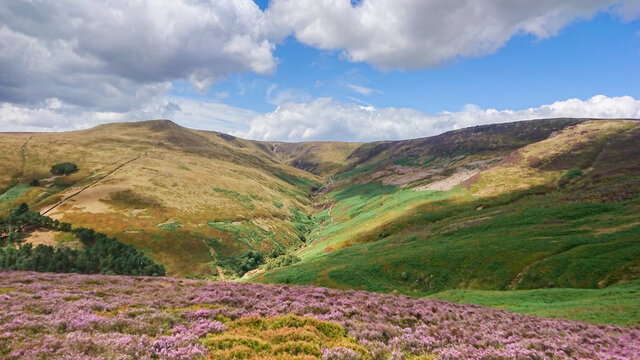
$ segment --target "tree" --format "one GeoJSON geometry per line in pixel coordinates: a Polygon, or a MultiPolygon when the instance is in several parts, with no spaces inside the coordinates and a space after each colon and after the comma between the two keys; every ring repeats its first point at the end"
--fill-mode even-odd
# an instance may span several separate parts
{"type": "MultiPolygon", "coordinates": [[[[0,248],[0,269],[5,269],[60,272],[75,272],[93,274],[100,273],[107,274],[130,275],[163,276],[167,273],[164,266],[155,262],[140,251],[129,245],[124,244],[106,235],[87,228],[77,228],[72,230],[71,224],[55,221],[48,217],[29,210],[27,204],[22,204],[10,211],[6,219],[0,219],[0,235],[7,233],[10,243],[4,248],[0,248]],[[33,248],[31,244],[19,245],[23,233],[38,228],[71,232],[85,245],[86,249],[78,250],[41,245],[33,248]]],[[[250,255],[251,259],[255,258],[262,259],[264,254],[257,253],[250,255]]]]}
{"type": "Polygon", "coordinates": [[[16,217],[20,216],[28,212],[29,210],[29,208],[27,204],[25,203],[21,203],[18,207],[11,210],[12,215],[16,217]]]}
{"type": "Polygon", "coordinates": [[[78,169],[77,165],[71,162],[62,162],[64,163],[59,163],[52,166],[50,170],[52,174],[57,175],[69,175],[78,171],[78,169]]]}

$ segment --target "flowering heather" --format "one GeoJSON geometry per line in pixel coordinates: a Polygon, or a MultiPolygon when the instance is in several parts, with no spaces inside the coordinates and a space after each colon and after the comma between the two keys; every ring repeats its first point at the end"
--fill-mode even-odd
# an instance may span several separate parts
{"type": "Polygon", "coordinates": [[[640,359],[640,329],[540,318],[475,306],[398,296],[310,287],[274,286],[238,283],[216,283],[181,279],[41,273],[7,271],[0,273],[0,359],[283,359],[529,359],[640,359]]]}

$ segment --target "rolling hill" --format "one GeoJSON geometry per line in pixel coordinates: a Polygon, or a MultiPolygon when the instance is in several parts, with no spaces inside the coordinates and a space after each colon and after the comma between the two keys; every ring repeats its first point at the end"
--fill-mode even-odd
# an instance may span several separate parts
{"type": "MultiPolygon", "coordinates": [[[[0,133],[0,217],[22,201],[55,219],[98,230],[138,249],[165,266],[170,275],[231,279],[244,275],[244,281],[317,285],[338,288],[448,298],[496,305],[496,295],[449,292],[484,290],[518,291],[551,288],[600,289],[623,284],[621,292],[637,291],[640,269],[640,122],[634,120],[544,119],[462,129],[427,138],[367,143],[314,142],[296,143],[250,141],[219,133],[186,129],[166,120],[101,125],[88,130],[64,133],[0,133]],[[52,176],[48,171],[53,164],[66,161],[76,163],[81,171],[67,176],[52,176]],[[277,249],[276,253],[294,260],[245,272],[264,262],[263,256],[277,249]],[[249,261],[256,262],[251,267],[238,266],[249,261]],[[28,185],[36,178],[40,186],[28,185]]],[[[640,323],[637,305],[625,303],[624,313],[635,313],[633,323],[640,323]]],[[[583,314],[564,312],[553,315],[598,321],[583,314]]],[[[510,307],[508,298],[499,304],[510,307]]]]}
{"type": "Polygon", "coordinates": [[[3,169],[0,187],[9,188],[0,198],[0,212],[23,202],[49,216],[79,226],[93,228],[146,251],[173,275],[218,274],[219,263],[247,249],[267,250],[274,246],[285,248],[299,244],[299,237],[289,219],[293,209],[306,213],[314,211],[309,196],[312,186],[318,186],[320,177],[281,164],[267,144],[238,139],[225,134],[188,130],[168,121],[148,121],[150,122],[102,125],[85,131],[54,134],[5,134],[0,136],[3,169]],[[48,169],[54,164],[63,161],[75,162],[81,171],[68,176],[51,176],[48,169]],[[27,186],[32,179],[39,179],[42,186],[27,186]]]}

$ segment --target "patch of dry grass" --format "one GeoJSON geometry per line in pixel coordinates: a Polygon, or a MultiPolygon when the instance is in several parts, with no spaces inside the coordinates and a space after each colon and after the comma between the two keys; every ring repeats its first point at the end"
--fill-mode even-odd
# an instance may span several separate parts
{"type": "Polygon", "coordinates": [[[577,158],[582,151],[590,151],[591,148],[614,135],[636,127],[636,122],[632,121],[616,120],[618,121],[588,121],[566,128],[548,139],[528,145],[514,152],[492,168],[482,172],[474,177],[469,183],[471,192],[479,196],[493,196],[520,190],[524,190],[538,186],[550,184],[556,181],[567,169],[544,168],[543,164],[550,162],[562,155],[574,153],[577,158]]]}

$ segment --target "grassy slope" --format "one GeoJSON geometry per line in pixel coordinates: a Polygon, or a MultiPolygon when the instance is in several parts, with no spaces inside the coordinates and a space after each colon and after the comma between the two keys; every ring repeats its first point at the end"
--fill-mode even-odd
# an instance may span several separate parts
{"type": "MultiPolygon", "coordinates": [[[[333,204],[330,217],[327,209],[318,216],[321,225],[316,231],[309,246],[300,253],[303,263],[255,275],[255,281],[320,285],[341,288],[356,288],[382,292],[398,291],[419,297],[450,289],[529,289],[553,287],[599,288],[640,277],[640,243],[637,235],[640,231],[640,170],[635,162],[640,150],[632,141],[640,136],[637,124],[632,122],[586,122],[569,128],[550,138],[518,149],[495,166],[471,178],[460,187],[447,192],[412,191],[411,186],[399,187],[373,182],[353,185],[353,178],[366,182],[387,163],[359,167],[362,171],[351,171],[351,182],[342,181],[342,186],[326,195],[333,204]],[[583,168],[584,175],[559,188],[556,183],[570,168],[583,168]]],[[[613,294],[613,312],[622,311],[637,322],[640,305],[626,300],[618,307],[613,294]]],[[[439,162],[449,167],[462,167],[467,159],[461,157],[453,162],[439,162]]],[[[621,322],[610,313],[594,320],[621,322]]],[[[581,320],[584,316],[565,311],[557,314],[581,320]]],[[[409,158],[404,163],[422,166],[419,161],[409,158]]],[[[485,151],[485,158],[496,154],[496,148],[485,151]]],[[[475,162],[484,153],[480,151],[473,154],[475,162]]]]}
{"type": "Polygon", "coordinates": [[[638,299],[640,295],[640,282],[635,282],[618,284],[602,289],[566,289],[568,288],[505,291],[461,290],[450,290],[432,295],[428,297],[461,303],[469,303],[503,309],[521,313],[553,318],[564,318],[595,323],[608,323],[620,325],[640,325],[640,305],[638,299]]]}
{"type": "Polygon", "coordinates": [[[279,142],[268,143],[280,159],[285,163],[289,165],[312,173],[317,175],[328,176],[336,174],[354,163],[355,160],[348,157],[357,149],[363,145],[359,143],[321,142],[287,143],[279,142]]]}
{"type": "Polygon", "coordinates": [[[308,258],[302,264],[263,273],[257,280],[272,282],[308,283],[345,288],[354,287],[372,291],[389,292],[396,290],[413,295],[424,295],[455,288],[490,289],[564,287],[596,288],[640,275],[637,270],[640,248],[636,234],[640,231],[640,224],[632,225],[640,208],[640,199],[613,204],[555,204],[557,194],[530,196],[513,201],[510,195],[490,201],[478,200],[468,203],[454,204],[448,200],[438,201],[421,206],[419,210],[387,226],[370,230],[371,241],[308,258]],[[393,234],[378,241],[376,235],[382,232],[393,234]]]}
{"type": "Polygon", "coordinates": [[[0,136],[2,154],[9,156],[11,147],[26,142],[24,163],[21,159],[3,162],[3,174],[14,174],[3,178],[0,187],[6,188],[13,183],[19,183],[0,197],[0,212],[26,200],[32,208],[46,210],[58,201],[101,179],[103,179],[50,212],[51,216],[77,225],[90,227],[149,252],[154,259],[164,264],[172,275],[203,274],[216,274],[215,261],[249,249],[267,250],[272,246],[290,247],[300,245],[298,235],[288,219],[293,208],[308,213],[312,211],[308,195],[313,186],[318,186],[319,178],[298,169],[281,165],[266,144],[247,141],[222,134],[184,129],[168,121],[104,125],[85,131],[54,134],[4,134],[0,136]],[[46,179],[51,164],[71,160],[79,165],[80,173],[44,181],[41,187],[29,187],[24,184],[35,178],[46,179]],[[208,223],[222,220],[231,221],[233,229],[220,230],[208,223]],[[102,178],[115,169],[107,178],[102,178]]]}

